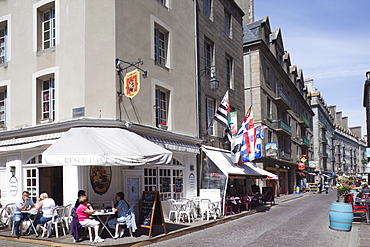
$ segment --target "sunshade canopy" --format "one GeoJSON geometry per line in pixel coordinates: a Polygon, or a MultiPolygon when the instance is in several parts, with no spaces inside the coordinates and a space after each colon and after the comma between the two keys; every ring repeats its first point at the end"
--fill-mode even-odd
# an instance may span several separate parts
{"type": "Polygon", "coordinates": [[[236,175],[237,176],[249,176],[259,178],[267,178],[269,174],[273,174],[269,172],[254,166],[254,164],[250,162],[238,165],[234,165],[231,160],[231,156],[230,151],[225,150],[217,149],[210,147],[202,146],[202,149],[205,153],[212,161],[225,175],[230,176],[236,175]]]}
{"type": "Polygon", "coordinates": [[[151,142],[135,133],[119,128],[96,128],[83,127],[79,128],[72,128],[62,135],[62,137],[43,152],[42,161],[44,165],[53,165],[59,166],[66,165],[89,166],[93,165],[110,166],[131,166],[149,164],[165,164],[170,162],[172,158],[172,152],[169,151],[151,142]]]}

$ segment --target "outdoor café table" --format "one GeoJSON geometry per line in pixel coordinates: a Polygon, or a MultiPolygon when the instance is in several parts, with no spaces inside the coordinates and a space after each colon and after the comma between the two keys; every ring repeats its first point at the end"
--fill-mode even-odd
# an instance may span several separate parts
{"type": "Polygon", "coordinates": [[[355,201],[359,203],[363,203],[365,204],[367,209],[366,216],[366,223],[370,223],[369,209],[370,199],[370,198],[356,198],[355,201]]]}
{"type": "Polygon", "coordinates": [[[26,220],[30,221],[30,225],[35,233],[37,238],[38,234],[33,223],[34,223],[38,211],[36,210],[24,210],[26,211],[21,211],[22,214],[26,216],[26,217],[25,221],[26,220]],[[35,215],[34,216],[32,220],[31,215],[35,215]]]}
{"type": "Polygon", "coordinates": [[[108,233],[109,233],[112,238],[114,238],[113,234],[112,234],[107,225],[108,222],[111,216],[113,216],[115,213],[110,210],[96,210],[92,215],[96,217],[102,225],[102,227],[99,234],[100,236],[102,232],[104,228],[105,228],[108,233]],[[105,217],[105,221],[104,219],[105,217]]]}

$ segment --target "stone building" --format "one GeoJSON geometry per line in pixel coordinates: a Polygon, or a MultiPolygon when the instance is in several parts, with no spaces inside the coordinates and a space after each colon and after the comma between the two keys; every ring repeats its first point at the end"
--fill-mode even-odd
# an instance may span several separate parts
{"type": "Polygon", "coordinates": [[[289,53],[285,50],[282,37],[282,33],[279,28],[271,32],[269,19],[266,17],[243,26],[244,32],[243,42],[244,62],[244,77],[245,107],[253,106],[255,125],[262,124],[268,127],[265,133],[264,148],[274,147],[275,151],[268,154],[265,149],[261,159],[253,160],[258,166],[279,175],[279,180],[277,186],[270,181],[265,182],[277,188],[276,194],[292,193],[297,185],[305,186],[305,182],[310,182],[313,178],[308,174],[310,170],[309,166],[305,165],[302,170],[298,170],[298,164],[303,162],[307,164],[313,158],[312,133],[312,118],[314,114],[310,105],[310,99],[304,84],[303,70],[298,70],[296,66],[292,66],[289,53]]]}

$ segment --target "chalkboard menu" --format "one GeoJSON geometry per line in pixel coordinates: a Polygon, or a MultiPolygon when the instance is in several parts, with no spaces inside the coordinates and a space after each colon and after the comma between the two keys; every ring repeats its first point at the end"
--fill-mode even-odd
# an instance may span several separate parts
{"type": "Polygon", "coordinates": [[[262,188],[263,200],[266,202],[264,203],[269,202],[271,202],[272,205],[272,202],[276,202],[274,200],[274,196],[273,187],[264,187],[262,188]]]}
{"type": "Polygon", "coordinates": [[[141,200],[140,216],[140,220],[139,225],[144,228],[149,228],[149,237],[151,237],[152,232],[153,228],[153,224],[157,224],[162,225],[166,234],[167,234],[166,226],[164,220],[163,211],[158,191],[144,191],[141,200]]]}

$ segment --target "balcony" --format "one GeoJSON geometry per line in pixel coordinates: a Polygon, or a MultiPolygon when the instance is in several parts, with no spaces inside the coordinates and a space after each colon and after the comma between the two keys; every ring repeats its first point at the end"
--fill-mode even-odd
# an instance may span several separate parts
{"type": "Polygon", "coordinates": [[[279,158],[285,160],[291,161],[292,160],[291,155],[290,153],[287,153],[283,151],[281,151],[280,154],[279,158]]]}
{"type": "Polygon", "coordinates": [[[275,127],[277,132],[285,133],[286,134],[290,136],[291,136],[292,132],[291,129],[292,128],[281,119],[275,122],[275,127]]]}
{"type": "Polygon", "coordinates": [[[309,148],[310,144],[310,141],[304,136],[302,136],[301,139],[301,145],[308,146],[309,148]]]}
{"type": "Polygon", "coordinates": [[[290,99],[280,90],[276,96],[275,100],[277,105],[285,109],[289,109],[291,105],[290,99]]]}
{"type": "Polygon", "coordinates": [[[299,123],[302,125],[304,125],[309,128],[310,127],[310,123],[308,119],[303,115],[301,115],[301,121],[303,121],[299,123]]]}

